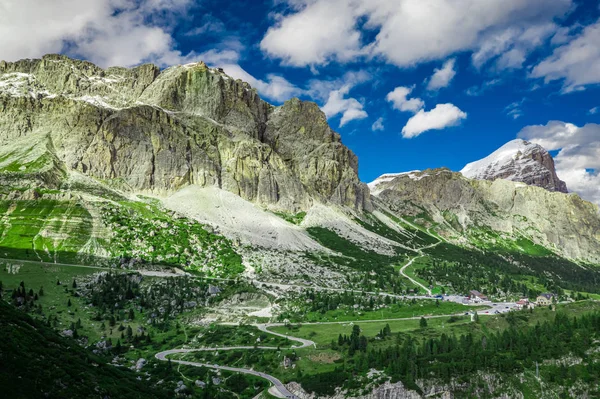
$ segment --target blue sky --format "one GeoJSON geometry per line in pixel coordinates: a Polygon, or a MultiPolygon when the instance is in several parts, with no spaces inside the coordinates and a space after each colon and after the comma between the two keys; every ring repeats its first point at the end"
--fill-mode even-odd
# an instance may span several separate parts
{"type": "Polygon", "coordinates": [[[467,163],[483,157],[518,136],[542,144],[555,155],[559,173],[570,189],[600,204],[600,10],[598,1],[586,0],[273,0],[262,1],[124,0],[57,0],[51,6],[34,0],[9,0],[0,17],[0,59],[13,60],[56,52],[87,59],[102,66],[155,62],[163,67],[202,60],[252,84],[268,102],[279,104],[293,96],[317,102],[328,115],[331,126],[359,157],[361,179],[367,182],[384,173],[445,166],[458,171],[467,163]]]}

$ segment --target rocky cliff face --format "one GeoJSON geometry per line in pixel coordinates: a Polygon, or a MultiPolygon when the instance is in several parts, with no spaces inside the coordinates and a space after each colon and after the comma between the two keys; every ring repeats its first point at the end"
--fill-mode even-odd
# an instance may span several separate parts
{"type": "Polygon", "coordinates": [[[568,192],[566,184],[557,177],[553,157],[541,146],[521,139],[517,139],[509,142],[487,157],[467,165],[460,172],[466,177],[476,179],[489,180],[504,179],[544,188],[550,191],[568,192]]]}
{"type": "Polygon", "coordinates": [[[460,174],[443,169],[392,175],[385,175],[369,185],[379,204],[397,214],[425,215],[424,223],[436,223],[439,231],[449,239],[458,243],[465,243],[471,231],[488,231],[495,235],[505,235],[514,239],[525,237],[564,256],[596,263],[600,262],[600,214],[597,206],[582,199],[575,194],[564,194],[501,179],[493,181],[468,179],[460,174]]]}
{"type": "Polygon", "coordinates": [[[277,108],[261,100],[256,91],[249,86],[201,63],[171,67],[161,72],[155,65],[143,65],[132,69],[118,68],[102,69],[88,62],[74,60],[58,55],[49,55],[40,60],[24,60],[14,63],[0,62],[0,147],[10,161],[2,171],[25,175],[40,172],[34,166],[51,159],[62,172],[76,171],[132,192],[168,195],[187,185],[217,186],[267,207],[295,212],[308,209],[313,201],[330,202],[360,210],[371,208],[369,190],[357,177],[357,157],[341,143],[340,136],[331,130],[324,115],[315,104],[293,99],[277,108]],[[19,155],[17,143],[26,143],[32,151],[19,155]]]}

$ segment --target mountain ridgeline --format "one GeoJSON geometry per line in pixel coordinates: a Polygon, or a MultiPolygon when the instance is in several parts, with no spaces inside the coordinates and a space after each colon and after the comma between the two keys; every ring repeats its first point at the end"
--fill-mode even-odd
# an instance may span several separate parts
{"type": "Polygon", "coordinates": [[[551,154],[530,142],[516,141],[459,172],[442,169],[386,174],[367,185],[358,178],[358,159],[342,142],[316,104],[292,99],[279,106],[268,105],[251,86],[201,62],[161,70],[153,65],[105,69],[57,54],[0,65],[0,331],[10,338],[0,348],[0,380],[13,397],[134,397],[149,396],[209,398],[266,398],[269,384],[287,397],[309,398],[442,397],[521,398],[596,397],[598,393],[598,303],[589,299],[600,298],[600,219],[598,207],[569,192],[557,176],[551,154]]]}
{"type": "MultiPolygon", "coordinates": [[[[60,55],[49,55],[40,59],[0,63],[0,201],[3,225],[0,246],[5,256],[57,261],[93,262],[97,257],[125,262],[143,261],[238,274],[254,261],[252,248],[270,247],[277,257],[268,268],[295,276],[314,266],[321,279],[341,278],[322,257],[305,254],[340,252],[357,244],[366,259],[379,259],[371,254],[384,254],[388,266],[406,256],[418,240],[440,240],[461,247],[500,251],[513,250],[541,255],[557,256],[588,264],[600,264],[600,217],[596,206],[566,192],[566,186],[556,175],[552,158],[542,147],[517,139],[490,156],[466,167],[462,175],[445,169],[385,175],[367,186],[358,179],[358,160],[327,123],[326,117],[316,104],[292,99],[279,106],[268,105],[251,86],[201,62],[162,69],[149,64],[130,69],[115,67],[105,69],[60,55]],[[298,256],[293,263],[281,253],[292,251],[298,256]]],[[[264,271],[264,257],[253,267],[264,271]]]]}
{"type": "Polygon", "coordinates": [[[558,178],[553,158],[542,146],[520,139],[516,139],[507,143],[487,157],[467,165],[460,172],[466,177],[474,179],[491,180],[504,179],[544,188],[550,191],[556,191],[564,193],[568,192],[566,183],[558,178]]]}
{"type": "Polygon", "coordinates": [[[341,143],[339,135],[331,130],[324,115],[315,104],[293,99],[277,108],[261,100],[256,91],[248,85],[202,63],[171,67],[162,71],[154,65],[143,65],[132,69],[118,68],[102,69],[90,63],[51,54],[39,60],[24,60],[14,63],[0,62],[0,167],[4,173],[3,179],[37,181],[39,185],[59,187],[68,171],[78,172],[130,192],[168,195],[187,185],[215,186],[270,208],[296,212],[308,209],[314,200],[339,204],[361,211],[371,209],[368,189],[357,177],[357,157],[341,143]]]}

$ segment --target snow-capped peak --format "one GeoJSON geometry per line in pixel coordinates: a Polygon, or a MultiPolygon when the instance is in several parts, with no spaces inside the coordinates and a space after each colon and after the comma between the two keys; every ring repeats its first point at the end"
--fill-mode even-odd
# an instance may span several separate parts
{"type": "Polygon", "coordinates": [[[460,172],[467,178],[486,180],[504,179],[542,187],[552,191],[567,192],[566,184],[557,177],[552,157],[544,148],[537,144],[521,139],[516,139],[507,143],[488,156],[480,160],[467,164],[460,172]]]}

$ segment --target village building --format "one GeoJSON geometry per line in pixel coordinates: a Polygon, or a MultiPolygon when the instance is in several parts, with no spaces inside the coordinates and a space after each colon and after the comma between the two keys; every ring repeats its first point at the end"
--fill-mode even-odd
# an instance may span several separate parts
{"type": "Polygon", "coordinates": [[[520,310],[523,309],[533,309],[535,305],[534,303],[530,302],[528,298],[523,298],[516,302],[516,308],[520,310]]]}
{"type": "Polygon", "coordinates": [[[552,304],[553,303],[553,299],[555,296],[555,294],[548,293],[544,293],[540,295],[539,295],[536,300],[536,304],[539,306],[548,306],[552,304]]]}
{"type": "Polygon", "coordinates": [[[488,297],[480,292],[475,290],[471,290],[470,293],[469,298],[471,303],[480,303],[486,301],[488,301],[488,297]]]}

